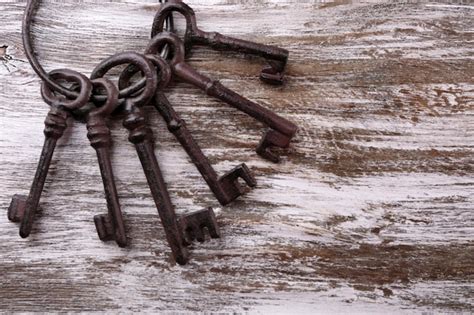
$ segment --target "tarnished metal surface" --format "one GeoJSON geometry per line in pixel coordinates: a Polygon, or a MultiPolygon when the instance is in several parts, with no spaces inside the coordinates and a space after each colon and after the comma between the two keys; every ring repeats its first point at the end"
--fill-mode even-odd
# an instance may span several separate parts
{"type": "Polygon", "coordinates": [[[263,138],[257,149],[258,155],[278,163],[279,157],[272,148],[287,148],[297,129],[296,125],[267,109],[243,97],[220,84],[198,73],[185,62],[185,45],[188,52],[194,44],[205,44],[217,49],[233,50],[263,57],[271,64],[262,71],[261,80],[275,85],[283,83],[283,73],[288,57],[288,51],[279,48],[226,37],[216,33],[206,33],[197,28],[194,12],[189,6],[178,1],[162,5],[153,25],[153,34],[160,33],[151,40],[145,54],[130,52],[118,53],[100,62],[93,71],[90,79],[75,71],[66,69],[55,70],[48,74],[36,58],[31,39],[30,30],[37,1],[31,0],[26,7],[23,22],[23,42],[26,55],[33,69],[43,81],[42,90],[43,99],[52,107],[46,120],[45,143],[35,178],[28,197],[16,195],[12,200],[8,213],[9,220],[21,222],[20,235],[26,238],[30,233],[57,140],[63,135],[68,117],[85,120],[91,145],[96,151],[107,203],[108,214],[94,216],[94,220],[99,237],[103,241],[115,240],[120,247],[127,246],[127,238],[110,157],[111,133],[106,121],[114,113],[125,114],[123,125],[129,132],[129,141],[134,144],[145,174],[152,196],[159,213],[173,257],[180,264],[185,265],[189,259],[188,247],[193,240],[204,242],[206,228],[211,238],[219,238],[220,234],[214,211],[210,208],[177,217],[155,153],[154,137],[143,108],[147,105],[153,105],[163,117],[169,130],[179,141],[221,204],[227,205],[246,192],[245,186],[239,183],[240,178],[250,187],[256,187],[256,181],[247,165],[243,163],[224,175],[219,177],[186,126],[163,92],[173,75],[202,89],[208,94],[226,102],[272,128],[263,138]],[[187,24],[185,44],[176,35],[164,31],[165,26],[170,31],[174,30],[172,14],[175,10],[186,16],[187,24]],[[121,65],[128,65],[120,75],[118,87],[105,77],[110,70],[121,65]],[[138,71],[142,76],[136,83],[131,80],[138,71]],[[62,85],[59,81],[66,81],[67,85],[62,85]]]}
{"type": "Polygon", "coordinates": [[[95,216],[94,220],[100,239],[105,241],[110,240],[115,240],[120,247],[125,247],[127,244],[126,234],[115,181],[114,174],[111,163],[110,148],[112,142],[111,133],[106,120],[116,109],[119,104],[118,100],[119,92],[115,85],[109,80],[105,78],[99,78],[92,81],[95,88],[102,88],[106,91],[107,99],[106,103],[100,107],[94,109],[87,115],[87,122],[88,138],[92,146],[96,151],[98,162],[100,168],[108,210],[108,214],[95,216]]]}
{"type": "Polygon", "coordinates": [[[25,238],[30,235],[36,213],[53,155],[58,139],[62,137],[67,126],[67,120],[70,115],[70,111],[84,106],[88,101],[91,95],[92,89],[92,83],[83,75],[71,70],[58,70],[50,73],[49,75],[57,80],[61,79],[65,80],[72,81],[80,86],[79,96],[74,100],[69,100],[55,95],[46,84],[42,84],[42,94],[44,101],[52,107],[45,121],[45,128],[44,130],[45,140],[35,176],[28,197],[18,195],[14,196],[8,212],[9,220],[21,222],[20,231],[20,236],[25,238]]]}
{"type": "MultiPolygon", "coordinates": [[[[238,0],[186,0],[196,12],[201,28],[259,42],[278,44],[290,50],[286,86],[275,88],[258,82],[259,60],[199,47],[186,59],[198,70],[221,79],[234,90],[298,123],[299,131],[279,166],[262,160],[251,150],[260,133],[259,124],[232,108],[177,79],[164,91],[219,174],[244,161],[258,178],[258,187],[229,206],[221,207],[155,109],[145,109],[157,140],[159,161],[177,213],[213,205],[223,238],[192,246],[190,263],[184,268],[170,264],[168,245],[133,146],[129,144],[117,118],[112,119],[114,171],[127,226],[128,248],[99,242],[91,217],[107,211],[96,155],[85,135],[85,126],[72,122],[58,143],[30,238],[19,239],[17,225],[8,222],[5,211],[0,218],[0,275],[0,308],[4,313],[27,312],[180,313],[284,313],[290,310],[301,315],[319,313],[469,313],[473,310],[474,256],[473,210],[474,198],[473,128],[474,94],[472,47],[473,7],[456,1],[364,1],[238,0]]],[[[134,50],[147,44],[152,18],[160,6],[154,1],[43,1],[31,30],[37,56],[48,70],[66,67],[89,74],[98,62],[116,50],[134,50]],[[92,29],[100,29],[105,36],[92,35],[92,29]]],[[[0,3],[0,47],[5,46],[10,72],[0,63],[0,205],[6,211],[13,194],[29,191],[42,145],[42,122],[49,109],[38,95],[38,81],[30,65],[15,60],[26,60],[21,44],[20,17],[27,1],[15,0],[0,3]]]]}

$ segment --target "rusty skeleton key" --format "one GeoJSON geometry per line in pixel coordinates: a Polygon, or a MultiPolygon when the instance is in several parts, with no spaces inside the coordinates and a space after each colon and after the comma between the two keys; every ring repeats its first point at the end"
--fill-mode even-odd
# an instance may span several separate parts
{"type": "Polygon", "coordinates": [[[226,50],[251,54],[265,58],[269,65],[264,68],[260,75],[260,79],[267,83],[277,85],[283,84],[284,80],[283,73],[287,63],[289,54],[288,50],[273,46],[265,45],[226,36],[216,32],[205,32],[198,28],[195,13],[191,7],[184,3],[179,1],[172,1],[162,4],[154,19],[152,30],[152,37],[164,31],[167,20],[173,12],[179,12],[186,18],[186,28],[184,40],[184,46],[188,54],[194,45],[206,45],[218,50],[226,50]]]}
{"type": "MultiPolygon", "coordinates": [[[[142,92],[132,97],[125,99],[126,116],[123,124],[129,131],[129,139],[135,146],[161,219],[174,259],[180,264],[186,264],[189,258],[189,253],[186,247],[188,244],[184,234],[193,231],[194,235],[198,234],[197,227],[202,231],[203,227],[207,227],[209,231],[217,231],[215,224],[214,214],[211,208],[184,216],[180,220],[176,215],[154,151],[153,133],[147,124],[147,120],[144,113],[140,107],[149,103],[153,97],[159,81],[153,63],[144,56],[134,53],[121,53],[108,58],[96,67],[91,76],[93,78],[103,77],[113,67],[123,64],[131,64],[140,69],[147,82],[142,92]]],[[[217,237],[215,233],[210,237],[217,237]]]]}
{"type": "Polygon", "coordinates": [[[184,46],[182,41],[174,34],[167,32],[163,32],[154,37],[149,44],[146,50],[146,54],[155,54],[161,50],[161,48],[168,44],[172,52],[173,58],[170,62],[173,73],[182,80],[191,84],[199,88],[204,91],[209,95],[217,98],[240,110],[271,128],[264,136],[257,148],[257,153],[263,157],[271,161],[276,163],[280,161],[280,157],[271,149],[275,147],[286,148],[289,146],[290,142],[297,130],[297,126],[293,123],[268,109],[247,99],[222,85],[219,81],[211,79],[199,73],[187,64],[184,59],[184,46]]]}
{"type": "Polygon", "coordinates": [[[42,95],[44,99],[51,107],[46,119],[44,132],[45,140],[42,152],[33,182],[28,197],[19,195],[14,195],[8,211],[8,218],[14,222],[21,222],[20,229],[20,237],[25,238],[30,235],[38,206],[56,145],[57,141],[62,137],[67,126],[67,120],[70,116],[70,112],[83,106],[89,101],[92,91],[92,84],[88,78],[81,74],[71,70],[62,69],[50,72],[51,78],[57,80],[64,80],[78,84],[80,88],[79,96],[73,100],[68,100],[65,98],[54,95],[47,85],[43,83],[42,88],[42,95]]]}
{"type": "MultiPolygon", "coordinates": [[[[248,167],[244,164],[239,165],[229,172],[219,178],[208,159],[194,139],[186,125],[185,121],[181,119],[169,102],[162,90],[166,87],[171,79],[171,69],[165,60],[155,55],[147,55],[147,58],[151,60],[161,71],[161,81],[156,91],[155,98],[152,102],[155,107],[164,119],[170,132],[176,137],[191,159],[220,203],[225,206],[246,192],[237,179],[241,178],[251,187],[256,187],[256,182],[248,167]]],[[[131,79],[139,69],[130,67],[121,73],[118,86],[122,89],[127,88],[131,79]]]]}
{"type": "Polygon", "coordinates": [[[120,247],[124,247],[128,244],[125,231],[125,227],[121,210],[112,166],[110,156],[110,148],[112,140],[111,133],[106,121],[119,104],[119,91],[110,80],[103,78],[99,78],[92,81],[94,88],[101,88],[105,90],[107,98],[106,103],[100,107],[92,109],[87,116],[86,120],[87,122],[88,138],[97,155],[108,209],[108,213],[103,215],[95,215],[94,221],[99,237],[103,241],[115,240],[120,247]]]}

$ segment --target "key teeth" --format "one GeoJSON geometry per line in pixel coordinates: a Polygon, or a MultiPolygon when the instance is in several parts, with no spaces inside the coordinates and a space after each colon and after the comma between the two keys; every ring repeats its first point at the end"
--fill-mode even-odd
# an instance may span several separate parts
{"type": "Polygon", "coordinates": [[[243,179],[249,187],[256,187],[257,183],[255,178],[249,168],[245,163],[242,163],[241,165],[237,167],[240,171],[240,175],[239,177],[243,179]]]}
{"type": "Polygon", "coordinates": [[[220,238],[220,233],[215,214],[212,208],[210,208],[203,210],[199,211],[185,215],[179,218],[179,223],[181,228],[183,232],[185,245],[187,246],[191,244],[194,239],[201,243],[205,241],[204,228],[208,228],[207,229],[211,238],[220,238]]]}
{"type": "Polygon", "coordinates": [[[108,214],[104,214],[102,215],[98,215],[94,217],[94,221],[99,237],[100,241],[110,241],[115,240],[119,247],[123,248],[127,246],[127,240],[125,236],[121,237],[121,236],[115,234],[115,230],[112,222],[108,214]]]}
{"type": "Polygon", "coordinates": [[[205,228],[202,226],[198,227],[193,227],[193,233],[195,238],[198,242],[203,243],[205,241],[205,237],[203,229],[205,228]]]}
{"type": "Polygon", "coordinates": [[[264,82],[265,83],[273,85],[283,85],[285,81],[285,77],[283,73],[276,70],[271,66],[268,66],[262,69],[260,76],[260,80],[264,82]]]}
{"type": "Polygon", "coordinates": [[[259,146],[256,151],[258,155],[259,155],[265,159],[266,159],[274,163],[280,163],[281,161],[281,160],[280,156],[275,153],[271,151],[270,146],[259,146]]]}
{"type": "Polygon", "coordinates": [[[114,231],[112,223],[109,218],[108,215],[97,215],[94,217],[94,221],[99,238],[102,241],[110,241],[115,239],[114,231]]]}
{"type": "Polygon", "coordinates": [[[278,147],[283,149],[288,148],[292,137],[286,135],[272,129],[264,135],[258,146],[256,150],[257,154],[268,160],[275,163],[279,163],[281,160],[278,154],[272,152],[272,147],[278,147]]]}
{"type": "Polygon", "coordinates": [[[248,186],[251,187],[255,187],[256,185],[256,181],[250,170],[246,164],[242,162],[242,164],[236,167],[221,177],[220,181],[223,182],[227,180],[231,181],[235,181],[239,178],[243,179],[248,186]]]}
{"type": "Polygon", "coordinates": [[[18,223],[22,221],[25,212],[26,206],[27,196],[21,195],[14,195],[8,209],[8,219],[13,222],[18,223]]]}
{"type": "Polygon", "coordinates": [[[288,52],[283,60],[267,60],[268,64],[262,70],[260,75],[260,79],[264,82],[268,84],[275,85],[282,85],[285,81],[285,77],[284,73],[285,69],[288,59],[288,52]]]}
{"type": "Polygon", "coordinates": [[[242,186],[238,181],[239,178],[243,179],[246,184],[250,187],[255,187],[257,183],[253,175],[247,165],[243,163],[225,174],[219,178],[219,182],[222,190],[222,196],[218,196],[218,200],[222,205],[226,205],[245,193],[245,192],[242,186]]]}
{"type": "Polygon", "coordinates": [[[180,265],[182,266],[186,265],[189,260],[189,253],[184,253],[184,254],[177,257],[175,257],[175,261],[180,265]]]}

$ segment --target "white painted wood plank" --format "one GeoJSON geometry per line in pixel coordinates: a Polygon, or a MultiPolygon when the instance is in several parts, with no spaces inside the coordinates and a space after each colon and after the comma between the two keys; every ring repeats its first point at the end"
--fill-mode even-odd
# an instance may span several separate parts
{"type": "MultiPolygon", "coordinates": [[[[74,123],[59,146],[41,203],[42,211],[29,240],[19,239],[17,226],[0,215],[0,311],[207,311],[265,313],[395,313],[472,311],[474,306],[474,193],[474,60],[472,6],[446,2],[390,3],[383,1],[320,3],[316,1],[195,1],[187,1],[195,8],[202,28],[256,41],[280,45],[291,51],[287,86],[276,88],[260,83],[257,76],[263,62],[238,55],[198,48],[191,58],[191,64],[230,87],[298,123],[302,128],[282,164],[275,165],[258,158],[253,151],[262,133],[262,126],[240,113],[185,84],[175,82],[167,93],[220,174],[245,161],[254,170],[259,186],[232,205],[221,209],[190,161],[153,110],[148,111],[158,142],[157,153],[178,213],[215,206],[224,238],[193,246],[191,263],[185,267],[171,265],[163,232],[138,161],[119,120],[113,121],[113,160],[131,247],[124,249],[98,241],[91,217],[106,211],[99,171],[83,125],[74,123]]],[[[155,1],[43,1],[33,30],[38,54],[47,69],[69,67],[88,74],[101,59],[122,50],[140,50],[145,47],[156,6],[155,1]]],[[[6,210],[13,194],[28,192],[42,144],[43,121],[48,109],[39,96],[39,80],[26,61],[21,44],[20,27],[24,2],[4,1],[0,3],[0,48],[6,66],[0,65],[0,207],[6,210]]]]}

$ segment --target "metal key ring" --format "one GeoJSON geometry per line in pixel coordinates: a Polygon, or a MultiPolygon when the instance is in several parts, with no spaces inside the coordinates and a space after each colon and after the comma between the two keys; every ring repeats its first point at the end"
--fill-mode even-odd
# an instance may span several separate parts
{"type": "MultiPolygon", "coordinates": [[[[157,90],[161,90],[167,87],[172,77],[172,71],[170,67],[166,61],[161,56],[149,54],[144,57],[153,62],[157,69],[159,69],[160,81],[157,86],[157,90]]],[[[129,85],[130,82],[134,75],[141,70],[131,64],[119,75],[118,85],[119,89],[130,89],[135,93],[141,90],[145,86],[146,82],[144,79],[140,80],[138,84],[129,85]]]]}
{"type": "Polygon", "coordinates": [[[151,38],[155,37],[159,33],[166,31],[171,31],[166,26],[166,21],[171,18],[173,12],[177,12],[183,15],[186,21],[186,27],[184,41],[185,47],[190,42],[193,36],[199,36],[202,32],[197,25],[196,16],[194,10],[186,4],[180,1],[172,0],[172,2],[166,2],[160,9],[156,15],[153,22],[152,29],[151,38]]]}
{"type": "Polygon", "coordinates": [[[104,105],[101,106],[92,110],[89,115],[92,116],[99,116],[104,117],[108,116],[113,113],[119,104],[119,93],[117,88],[112,81],[106,78],[99,78],[92,80],[93,88],[103,88],[106,92],[106,97],[107,99],[104,105]]]}
{"type": "Polygon", "coordinates": [[[172,55],[172,59],[168,61],[171,67],[176,66],[176,65],[185,61],[185,48],[184,43],[176,34],[168,32],[162,32],[152,38],[145,50],[145,54],[157,54],[161,49],[167,45],[171,46],[172,55]]]}
{"type": "MultiPolygon", "coordinates": [[[[36,0],[28,0],[23,17],[22,28],[22,40],[26,56],[35,72],[50,89],[71,99],[75,99],[79,97],[79,93],[72,89],[66,87],[60,84],[49,75],[40,63],[34,52],[31,35],[31,26],[38,1],[36,0]]],[[[128,89],[119,92],[119,98],[129,97],[132,93],[132,89],[128,89]]],[[[173,18],[171,14],[167,20],[166,27],[171,31],[173,28],[173,18]]],[[[94,100],[99,101],[105,101],[105,96],[94,96],[94,100]]],[[[166,57],[169,52],[165,47],[162,53],[166,57]]],[[[159,3],[165,3],[169,0],[160,0],[159,3]]]]}
{"type": "Polygon", "coordinates": [[[126,99],[133,104],[145,104],[152,99],[159,81],[155,68],[152,62],[148,60],[145,56],[134,52],[123,52],[112,56],[102,61],[93,71],[91,75],[92,80],[103,77],[114,67],[124,64],[131,64],[137,67],[142,72],[146,83],[142,93],[139,94],[126,99]]]}
{"type": "Polygon", "coordinates": [[[46,103],[53,107],[63,107],[68,110],[72,111],[78,109],[82,107],[88,102],[90,98],[92,93],[93,85],[91,81],[85,76],[78,72],[72,70],[66,69],[58,69],[49,73],[48,77],[50,77],[54,80],[62,80],[71,81],[79,85],[80,91],[75,99],[70,100],[70,99],[57,97],[54,92],[47,84],[43,83],[41,87],[41,93],[46,103]]]}

